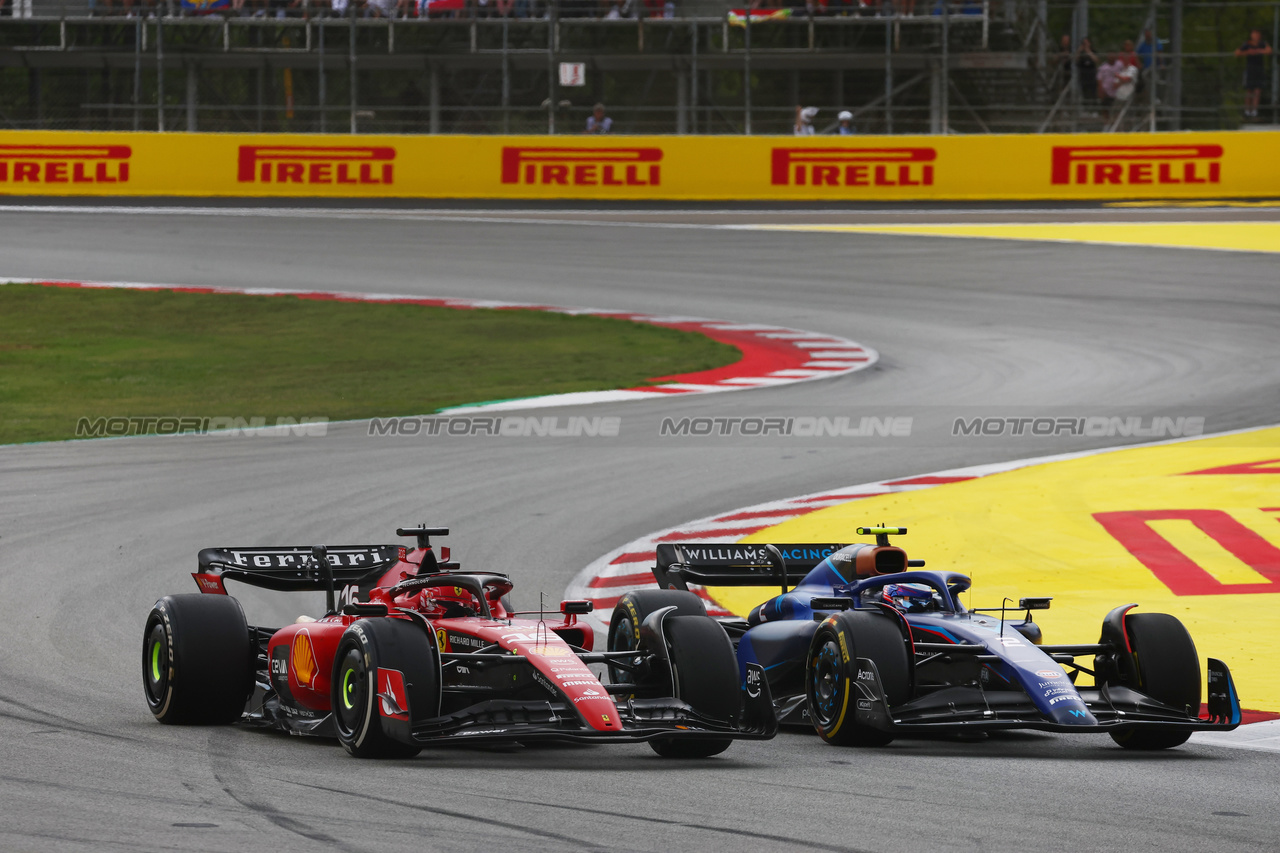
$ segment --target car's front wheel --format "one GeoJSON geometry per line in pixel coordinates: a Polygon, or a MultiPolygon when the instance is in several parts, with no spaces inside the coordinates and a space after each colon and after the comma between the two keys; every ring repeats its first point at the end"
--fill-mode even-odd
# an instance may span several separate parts
{"type": "Polygon", "coordinates": [[[432,638],[420,627],[406,620],[393,618],[371,618],[357,621],[344,632],[335,653],[331,685],[331,700],[334,724],[339,741],[349,754],[362,758],[409,758],[421,751],[421,747],[412,741],[413,720],[436,716],[439,708],[439,681],[437,657],[432,638]]]}
{"type": "MultiPolygon", "coordinates": [[[[1125,616],[1125,627],[1132,649],[1132,657],[1138,680],[1137,689],[1164,704],[1183,711],[1190,718],[1199,717],[1201,682],[1198,656],[1192,639],[1186,629],[1176,617],[1167,614],[1141,613],[1125,616]]],[[[1119,729],[1111,732],[1112,739],[1123,748],[1135,750],[1157,750],[1171,748],[1185,743],[1190,737],[1191,730],[1142,726],[1119,729]]]]}
{"type": "Polygon", "coordinates": [[[853,746],[882,746],[892,741],[893,734],[857,723],[856,712],[858,697],[858,658],[866,658],[874,662],[887,703],[891,706],[906,701],[911,693],[911,660],[901,630],[890,618],[879,613],[850,611],[825,620],[818,628],[811,642],[806,665],[806,695],[810,717],[818,734],[830,744],[853,746]]]}
{"type": "MultiPolygon", "coordinates": [[[[738,667],[732,643],[719,623],[707,616],[672,616],[665,618],[664,628],[676,697],[688,704],[700,714],[727,723],[736,723],[741,716],[742,704],[738,667]]],[[[651,748],[662,757],[695,758],[708,757],[725,751],[732,744],[732,737],[699,739],[677,738],[658,738],[650,741],[651,748]]]]}
{"type": "MultiPolygon", "coordinates": [[[[705,616],[705,609],[700,599],[693,593],[681,590],[647,589],[631,591],[623,595],[615,606],[610,619],[607,647],[608,651],[624,651],[638,649],[640,645],[640,628],[646,618],[655,611],[674,605],[677,609],[672,616],[705,616]]],[[[618,667],[610,667],[610,677],[613,683],[623,683],[632,681],[632,674],[618,667]]]]}

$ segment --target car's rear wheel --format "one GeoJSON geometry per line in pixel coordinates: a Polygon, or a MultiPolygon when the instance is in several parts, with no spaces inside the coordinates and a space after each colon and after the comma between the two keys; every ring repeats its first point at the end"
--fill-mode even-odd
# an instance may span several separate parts
{"type": "Polygon", "coordinates": [[[818,628],[811,643],[806,668],[806,693],[809,715],[819,735],[830,744],[853,746],[882,746],[892,741],[894,735],[858,723],[856,717],[858,657],[870,659],[878,671],[885,698],[891,707],[910,699],[911,685],[910,656],[900,628],[887,616],[870,612],[844,612],[823,622],[818,628]]]}
{"type": "Polygon", "coordinates": [[[158,601],[150,613],[145,626],[142,659],[144,693],[149,708],[158,721],[168,724],[229,724],[241,718],[253,686],[255,651],[242,608],[235,598],[223,595],[187,594],[167,596],[158,601]]]}
{"type": "MultiPolygon", "coordinates": [[[[732,644],[723,628],[713,618],[696,615],[684,616],[672,615],[665,618],[664,627],[676,696],[702,715],[728,723],[736,723],[741,715],[742,702],[737,661],[732,644]]],[[[658,738],[650,741],[651,748],[663,757],[692,758],[708,757],[725,751],[732,744],[732,737],[700,739],[676,738],[658,738]]]]}
{"type": "MultiPolygon", "coordinates": [[[[1183,711],[1190,718],[1199,717],[1201,682],[1198,656],[1192,639],[1178,618],[1166,614],[1140,613],[1125,616],[1125,627],[1132,649],[1133,662],[1138,678],[1137,689],[1164,704],[1183,711]]],[[[1190,736],[1190,730],[1141,726],[1121,729],[1111,732],[1112,739],[1122,747],[1135,750],[1157,750],[1171,748],[1186,742],[1190,736]]]]}
{"type": "Polygon", "coordinates": [[[420,627],[406,620],[391,618],[371,618],[357,621],[344,633],[335,652],[331,691],[334,724],[339,741],[351,755],[362,758],[410,758],[422,750],[411,739],[413,721],[437,715],[440,697],[438,660],[432,638],[420,627]]]}
{"type": "MultiPolygon", "coordinates": [[[[640,628],[645,618],[664,607],[674,606],[678,609],[671,615],[686,616],[706,616],[705,609],[701,601],[695,594],[681,590],[648,589],[629,592],[623,595],[615,606],[610,621],[607,647],[609,651],[624,651],[638,649],[640,645],[640,628]]],[[[633,680],[632,673],[617,667],[610,667],[610,676],[612,683],[627,683],[633,680]]]]}

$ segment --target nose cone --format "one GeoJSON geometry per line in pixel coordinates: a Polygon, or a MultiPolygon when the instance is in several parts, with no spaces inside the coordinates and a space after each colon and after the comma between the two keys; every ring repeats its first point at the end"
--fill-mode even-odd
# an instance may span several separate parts
{"type": "Polygon", "coordinates": [[[1098,721],[1081,701],[1076,700],[1068,703],[1063,703],[1051,710],[1049,716],[1053,722],[1064,725],[1088,727],[1098,725],[1098,721]]]}
{"type": "Polygon", "coordinates": [[[514,649],[525,655],[542,676],[544,685],[563,696],[572,706],[583,722],[597,731],[618,731],[623,728],[617,708],[607,690],[585,664],[580,661],[567,645],[557,639],[539,643],[516,642],[514,649]]]}

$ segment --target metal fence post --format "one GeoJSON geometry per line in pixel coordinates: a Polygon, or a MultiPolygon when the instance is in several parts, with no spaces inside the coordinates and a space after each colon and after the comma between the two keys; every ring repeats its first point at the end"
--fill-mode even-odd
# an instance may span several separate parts
{"type": "Polygon", "coordinates": [[[555,62],[556,40],[555,36],[558,25],[559,0],[551,0],[547,22],[548,31],[547,40],[548,98],[547,102],[548,112],[548,135],[554,135],[556,131],[555,122],[557,89],[556,85],[557,81],[556,77],[557,71],[555,62]]]}
{"type": "Polygon", "coordinates": [[[350,3],[348,9],[349,41],[349,98],[350,104],[349,125],[349,132],[354,135],[358,132],[357,113],[357,93],[358,79],[357,68],[355,3],[350,3]]]}
{"type": "Polygon", "coordinates": [[[752,135],[751,94],[751,71],[750,62],[751,40],[751,14],[749,8],[745,17],[744,52],[744,69],[743,73],[744,93],[744,135],[752,135]]]}
{"type": "Polygon", "coordinates": [[[1149,16],[1150,31],[1154,43],[1150,45],[1151,51],[1151,60],[1149,86],[1150,111],[1149,122],[1149,132],[1156,133],[1158,126],[1158,80],[1159,76],[1158,49],[1158,0],[1151,0],[1149,16]]]}
{"type": "Polygon", "coordinates": [[[949,69],[949,4],[944,1],[942,19],[942,63],[941,110],[942,134],[949,134],[949,88],[950,84],[949,69]]]}
{"type": "Polygon", "coordinates": [[[891,57],[892,53],[892,29],[891,18],[886,17],[885,22],[885,119],[886,133],[893,134],[892,100],[893,94],[893,73],[891,57]]]}
{"type": "Polygon", "coordinates": [[[156,16],[157,39],[156,43],[157,51],[156,55],[157,73],[157,128],[159,132],[165,132],[164,105],[164,76],[163,55],[162,16],[156,16]]]}
{"type": "Polygon", "coordinates": [[[441,125],[440,96],[440,76],[439,67],[433,63],[430,68],[429,95],[429,133],[434,134],[439,134],[441,125]]]}
{"type": "Polygon", "coordinates": [[[193,62],[188,62],[186,68],[186,92],[187,132],[196,132],[198,127],[197,116],[198,74],[198,66],[193,62]]]}
{"type": "Polygon", "coordinates": [[[698,60],[699,32],[697,20],[691,21],[692,35],[690,85],[691,131],[695,135],[698,131],[698,60]]]}
{"type": "Polygon", "coordinates": [[[1273,48],[1272,63],[1271,104],[1273,114],[1272,123],[1280,122],[1280,58],[1273,51],[1280,48],[1280,5],[1273,6],[1273,38],[1271,42],[1273,48]]]}
{"type": "Polygon", "coordinates": [[[325,19],[321,17],[318,23],[318,95],[319,117],[319,131],[324,134],[327,130],[325,108],[327,100],[326,91],[325,52],[324,33],[325,19]]]}
{"type": "Polygon", "coordinates": [[[1036,17],[1038,33],[1037,42],[1037,68],[1045,69],[1048,38],[1048,0],[1037,0],[1036,17]]]}
{"type": "Polygon", "coordinates": [[[676,135],[684,135],[688,133],[688,102],[687,98],[688,86],[688,73],[682,70],[676,72],[676,135]]]}
{"type": "Polygon", "coordinates": [[[502,131],[505,135],[510,133],[510,67],[508,49],[509,51],[509,17],[504,17],[502,23],[502,131]]]}
{"type": "Polygon", "coordinates": [[[135,43],[134,74],[132,100],[133,110],[133,129],[136,133],[140,128],[141,75],[142,65],[143,17],[139,16],[135,22],[135,43]]]}
{"type": "Polygon", "coordinates": [[[1181,130],[1182,109],[1183,33],[1183,0],[1173,0],[1170,27],[1172,63],[1167,96],[1170,109],[1170,130],[1181,130]]]}

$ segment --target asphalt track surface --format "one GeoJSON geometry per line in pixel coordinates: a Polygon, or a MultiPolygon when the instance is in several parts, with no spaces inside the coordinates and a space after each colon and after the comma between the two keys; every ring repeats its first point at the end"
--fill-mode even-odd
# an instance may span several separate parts
{"type": "MultiPolygon", "coordinates": [[[[325,438],[150,438],[0,447],[0,850],[721,850],[1273,850],[1280,831],[1275,754],[1192,744],[1160,754],[1129,754],[1102,737],[1010,733],[981,742],[905,739],[880,750],[836,750],[803,733],[736,745],[720,758],[680,763],[657,758],[646,746],[428,751],[410,762],[359,762],[330,744],[247,730],[162,727],[145,711],[138,676],[142,621],[156,597],[195,590],[188,576],[201,546],[394,541],[393,527],[425,520],[454,528],[450,542],[465,564],[513,572],[520,607],[558,596],[577,569],[610,548],[657,528],[768,499],[947,468],[1117,443],[1115,439],[1056,438],[1052,444],[947,440],[941,426],[954,414],[1029,412],[1205,414],[1210,432],[1280,422],[1280,291],[1274,258],[1267,255],[836,234],[770,233],[688,228],[556,223],[450,221],[449,215],[200,215],[0,212],[0,275],[351,290],[506,299],[773,323],[852,337],[882,353],[876,367],[844,378],[781,388],[553,412],[623,417],[620,439],[440,440],[369,437],[364,423],[333,425],[325,438]],[[914,414],[921,437],[899,443],[658,439],[659,417],[824,414],[914,414]]],[[[245,596],[251,619],[275,625],[309,609],[295,598],[245,596]]],[[[429,330],[405,347],[431,346],[429,330]]]]}

